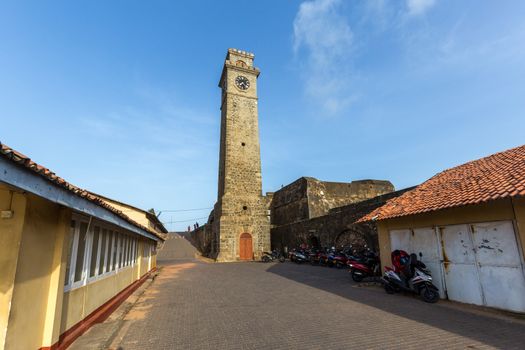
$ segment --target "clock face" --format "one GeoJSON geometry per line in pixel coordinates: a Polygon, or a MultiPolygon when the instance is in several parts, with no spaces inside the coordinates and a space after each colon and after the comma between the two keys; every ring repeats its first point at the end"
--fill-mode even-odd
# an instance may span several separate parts
{"type": "Polygon", "coordinates": [[[247,90],[250,86],[250,81],[246,77],[239,75],[241,76],[237,76],[235,80],[235,83],[239,89],[243,90],[247,90]]]}

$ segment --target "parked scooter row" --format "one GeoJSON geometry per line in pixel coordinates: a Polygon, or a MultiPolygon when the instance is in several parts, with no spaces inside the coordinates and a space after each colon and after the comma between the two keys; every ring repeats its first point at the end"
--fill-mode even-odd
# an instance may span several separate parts
{"type": "Polygon", "coordinates": [[[289,258],[291,262],[302,263],[309,262],[313,265],[317,265],[340,268],[349,267],[353,279],[358,282],[362,281],[366,277],[376,276],[379,272],[379,262],[378,255],[374,252],[366,248],[359,253],[349,247],[337,251],[333,246],[331,249],[292,249],[289,253],[289,258]]]}
{"type": "Polygon", "coordinates": [[[330,267],[342,268],[346,266],[348,262],[350,255],[348,251],[344,250],[336,251],[333,247],[332,249],[326,250],[316,251],[314,255],[311,256],[310,261],[311,265],[322,265],[330,267]]]}
{"type": "MultiPolygon", "coordinates": [[[[403,291],[413,293],[419,295],[425,302],[434,303],[438,301],[440,296],[438,288],[432,283],[432,277],[430,272],[422,261],[418,259],[416,254],[410,254],[401,250],[396,250],[391,253],[392,267],[385,267],[385,272],[380,280],[382,283],[386,292],[390,294],[403,291]]],[[[353,280],[357,282],[361,282],[368,277],[374,277],[379,275],[380,263],[378,254],[368,249],[358,253],[349,248],[337,251],[333,248],[329,249],[293,249],[289,252],[288,257],[290,261],[300,264],[309,262],[313,265],[321,265],[340,268],[348,266],[350,274],[353,280]]]]}

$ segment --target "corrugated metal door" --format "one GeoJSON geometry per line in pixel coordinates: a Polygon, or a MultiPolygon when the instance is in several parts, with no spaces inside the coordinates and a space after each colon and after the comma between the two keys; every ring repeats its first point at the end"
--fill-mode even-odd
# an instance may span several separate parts
{"type": "Polygon", "coordinates": [[[522,263],[521,254],[519,250],[512,222],[508,221],[501,222],[490,222],[471,225],[472,240],[475,248],[480,280],[486,305],[503,309],[525,312],[525,278],[522,263]]]}
{"type": "Polygon", "coordinates": [[[429,228],[394,230],[390,231],[390,237],[392,250],[401,249],[410,253],[423,254],[421,260],[426,264],[432,273],[434,282],[439,289],[442,297],[448,296],[451,300],[521,312],[525,312],[525,274],[522,257],[511,220],[472,224],[452,225],[440,227],[436,230],[429,228]]]}
{"type": "Polygon", "coordinates": [[[425,228],[414,229],[411,241],[411,248],[413,253],[420,254],[422,255],[420,259],[427,267],[430,271],[432,275],[434,285],[439,289],[441,298],[445,298],[446,297],[443,280],[442,271],[442,261],[440,247],[438,243],[439,241],[435,228],[429,227],[425,228]]]}
{"type": "Polygon", "coordinates": [[[413,230],[406,229],[404,230],[394,230],[390,231],[391,249],[394,250],[398,249],[403,250],[409,253],[413,253],[417,254],[419,259],[419,253],[422,253],[421,261],[425,264],[432,274],[434,284],[439,288],[442,299],[446,296],[444,291],[443,284],[441,261],[441,254],[438,243],[438,238],[435,230],[431,227],[427,228],[420,228],[413,230]]]}
{"type": "Polygon", "coordinates": [[[442,241],[442,245],[444,265],[444,277],[446,285],[447,293],[449,299],[461,302],[483,305],[483,299],[477,267],[474,247],[470,235],[468,225],[453,225],[439,228],[442,241]]]}
{"type": "Polygon", "coordinates": [[[403,230],[394,230],[390,231],[391,249],[392,251],[397,250],[404,250],[408,252],[410,252],[410,242],[411,230],[407,229],[403,230]]]}

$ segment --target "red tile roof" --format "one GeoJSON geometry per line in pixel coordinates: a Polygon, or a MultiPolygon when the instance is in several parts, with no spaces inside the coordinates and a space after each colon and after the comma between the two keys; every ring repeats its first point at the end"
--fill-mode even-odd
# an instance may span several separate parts
{"type": "Polygon", "coordinates": [[[525,145],[518,147],[467,163],[444,171],[434,176],[411,191],[389,201],[384,205],[359,220],[359,222],[392,218],[429,212],[442,209],[486,202],[498,199],[525,196],[525,145]]]}
{"type": "Polygon", "coordinates": [[[108,210],[135,226],[151,234],[164,240],[164,236],[155,231],[140,224],[130,218],[121,211],[108,204],[100,198],[87,191],[73,185],[43,166],[36,163],[28,157],[4,144],[0,143],[0,156],[1,156],[15,163],[24,167],[28,170],[33,172],[41,176],[45,179],[71,192],[72,193],[108,210]]]}

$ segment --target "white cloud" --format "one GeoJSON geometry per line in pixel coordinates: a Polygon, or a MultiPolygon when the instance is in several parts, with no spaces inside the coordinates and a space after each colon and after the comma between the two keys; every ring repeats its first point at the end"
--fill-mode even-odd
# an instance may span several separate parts
{"type": "Polygon", "coordinates": [[[306,84],[305,89],[308,96],[315,99],[327,112],[334,113],[341,111],[356,97],[349,87],[351,83],[351,60],[353,48],[353,33],[345,18],[338,11],[341,5],[341,0],[316,0],[303,2],[294,20],[294,51],[300,58],[304,54],[303,78],[306,84]]]}
{"type": "MultiPolygon", "coordinates": [[[[140,144],[147,144],[152,153],[172,161],[186,161],[209,152],[216,145],[214,141],[210,141],[208,130],[211,128],[216,131],[218,119],[200,108],[189,109],[174,92],[143,85],[135,91],[133,104],[121,106],[100,116],[85,116],[79,118],[81,128],[92,138],[96,138],[100,143],[109,140],[117,140],[121,144],[129,144],[140,140],[140,144]]],[[[152,159],[151,155],[144,159],[152,159]]],[[[139,146],[133,152],[138,152],[139,146]]]]}
{"type": "Polygon", "coordinates": [[[407,0],[407,5],[408,15],[413,16],[417,16],[422,15],[427,12],[430,8],[434,6],[436,2],[436,0],[407,0]]]}
{"type": "Polygon", "coordinates": [[[304,92],[309,100],[321,107],[323,114],[335,114],[346,111],[351,104],[362,97],[368,80],[365,71],[358,66],[367,51],[376,49],[377,40],[391,36],[399,36],[408,50],[416,44],[419,52],[421,43],[428,41],[429,31],[410,18],[423,16],[437,4],[437,0],[405,0],[401,2],[392,2],[385,0],[370,0],[363,2],[346,2],[342,0],[306,0],[301,3],[293,23],[293,50],[300,64],[301,76],[304,82],[304,92]]]}

